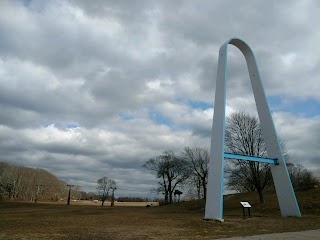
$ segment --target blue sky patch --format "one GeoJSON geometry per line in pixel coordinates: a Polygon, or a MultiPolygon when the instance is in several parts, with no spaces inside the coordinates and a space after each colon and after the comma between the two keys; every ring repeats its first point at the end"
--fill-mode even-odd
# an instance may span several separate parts
{"type": "Polygon", "coordinates": [[[186,130],[190,129],[190,127],[186,125],[177,125],[173,124],[171,120],[163,115],[157,111],[153,110],[152,109],[149,113],[149,118],[156,123],[160,125],[165,125],[171,128],[172,130],[177,131],[186,130]]]}
{"type": "Polygon", "coordinates": [[[212,108],[213,106],[213,104],[211,103],[201,101],[189,100],[188,101],[188,105],[193,108],[204,110],[209,109],[207,108],[212,108]]]}
{"type": "Polygon", "coordinates": [[[272,97],[268,97],[268,102],[270,106],[272,112],[276,111],[280,111],[289,112],[293,114],[300,115],[304,116],[309,118],[314,117],[320,114],[320,102],[317,101],[313,99],[306,99],[304,100],[289,98],[284,99],[284,98],[278,96],[274,96],[272,97]]]}
{"type": "Polygon", "coordinates": [[[72,129],[73,128],[77,128],[78,126],[79,125],[72,123],[70,123],[66,125],[66,128],[72,129]]]}
{"type": "Polygon", "coordinates": [[[52,122],[52,123],[48,123],[41,125],[45,128],[46,128],[52,125],[53,123],[54,125],[55,127],[62,128],[66,128],[71,129],[79,127],[77,124],[73,123],[64,123],[56,122],[52,122]]]}
{"type": "Polygon", "coordinates": [[[158,124],[165,125],[166,125],[170,127],[172,127],[172,122],[167,118],[163,116],[163,115],[156,111],[150,111],[149,114],[150,119],[151,119],[158,124]]]}
{"type": "Polygon", "coordinates": [[[135,117],[132,116],[132,115],[121,113],[118,114],[118,115],[120,118],[121,119],[125,121],[129,121],[135,118],[135,117]]]}

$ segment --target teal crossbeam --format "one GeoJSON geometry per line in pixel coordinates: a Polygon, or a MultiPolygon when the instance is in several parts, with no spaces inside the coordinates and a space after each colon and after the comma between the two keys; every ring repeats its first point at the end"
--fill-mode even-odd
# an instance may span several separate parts
{"type": "Polygon", "coordinates": [[[267,163],[278,165],[278,159],[276,158],[274,159],[270,158],[256,157],[243,155],[228,153],[224,153],[224,158],[233,159],[245,160],[258,162],[267,163]]]}

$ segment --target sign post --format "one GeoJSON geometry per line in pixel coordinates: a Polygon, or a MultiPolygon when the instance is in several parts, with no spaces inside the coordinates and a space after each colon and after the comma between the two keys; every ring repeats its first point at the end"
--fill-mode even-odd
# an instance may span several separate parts
{"type": "Polygon", "coordinates": [[[240,202],[241,206],[242,204],[243,213],[243,217],[245,220],[245,208],[249,209],[248,210],[249,219],[251,216],[250,212],[251,204],[250,206],[249,202],[240,202]]]}

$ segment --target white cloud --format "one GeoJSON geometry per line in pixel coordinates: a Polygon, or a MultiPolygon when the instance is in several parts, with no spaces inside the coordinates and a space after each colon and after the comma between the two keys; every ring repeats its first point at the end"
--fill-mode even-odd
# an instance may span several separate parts
{"type": "MultiPolygon", "coordinates": [[[[169,149],[179,152],[185,146],[209,146],[213,111],[210,105],[213,101],[219,47],[231,36],[243,38],[252,48],[256,56],[267,96],[281,99],[281,103],[271,103],[278,134],[286,140],[293,161],[317,172],[319,139],[316,133],[320,125],[318,105],[320,100],[319,65],[319,50],[315,47],[320,35],[313,28],[319,20],[318,11],[319,3],[315,1],[250,2],[246,1],[203,1],[200,5],[192,1],[175,2],[169,1],[65,1],[55,0],[50,1],[31,1],[27,6],[21,1],[1,1],[0,8],[0,152],[3,160],[47,169],[70,183],[94,186],[96,179],[106,174],[117,180],[125,193],[131,194],[134,188],[147,195],[155,183],[152,177],[141,165],[149,158],[169,149]],[[297,103],[308,100],[315,110],[311,118],[300,109],[299,116],[290,103],[293,99],[297,103]],[[205,108],[193,107],[190,101],[207,103],[205,108]],[[67,128],[71,123],[75,128],[67,128]]],[[[230,45],[227,93],[227,115],[233,112],[245,110],[251,114],[256,114],[255,106],[245,61],[239,50],[230,45]]]]}
{"type": "Polygon", "coordinates": [[[298,164],[299,163],[305,166],[307,166],[311,169],[316,170],[319,166],[319,152],[318,148],[320,143],[320,138],[319,134],[320,130],[320,117],[306,118],[289,113],[283,112],[278,112],[273,114],[274,119],[277,131],[280,137],[281,137],[285,140],[290,157],[291,161],[298,164]]]}

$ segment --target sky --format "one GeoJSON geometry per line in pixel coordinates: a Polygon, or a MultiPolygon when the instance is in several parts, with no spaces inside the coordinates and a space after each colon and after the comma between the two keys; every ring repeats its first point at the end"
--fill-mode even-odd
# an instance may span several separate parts
{"type": "MultiPolygon", "coordinates": [[[[182,1],[126,0],[122,1],[50,0],[2,0],[0,7],[0,160],[35,168],[44,168],[69,184],[81,185],[85,191],[95,191],[97,179],[104,176],[114,179],[118,184],[117,195],[150,196],[150,190],[156,187],[156,178],[141,166],[149,159],[169,149],[179,154],[185,146],[209,148],[213,113],[218,54],[220,46],[231,37],[237,37],[248,43],[255,55],[278,135],[285,143],[292,163],[301,164],[320,177],[320,48],[316,46],[320,41],[320,33],[317,29],[320,22],[320,1],[268,1],[222,0],[182,1]]],[[[229,44],[227,96],[227,115],[241,110],[256,116],[257,112],[244,57],[238,49],[229,44]]]]}

